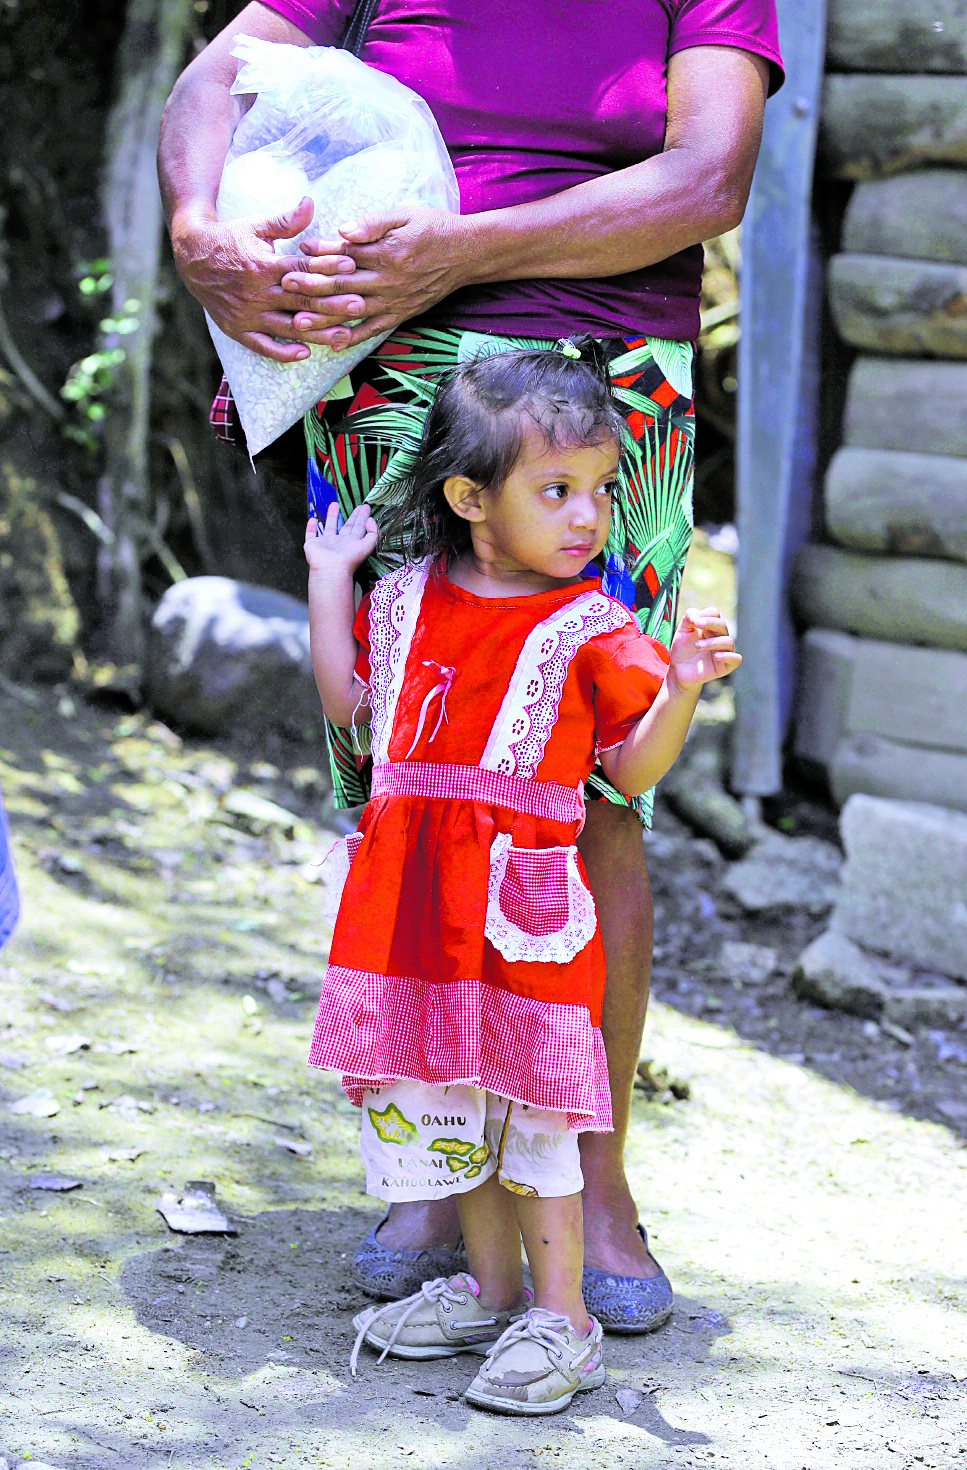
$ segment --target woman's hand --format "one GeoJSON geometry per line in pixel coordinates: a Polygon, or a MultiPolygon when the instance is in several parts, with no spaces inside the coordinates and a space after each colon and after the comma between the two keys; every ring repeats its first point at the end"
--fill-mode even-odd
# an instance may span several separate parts
{"type": "Polygon", "coordinates": [[[324,526],[320,526],[315,518],[310,518],[306,527],[305,554],[310,570],[310,583],[314,574],[333,575],[351,580],[352,574],[377,547],[379,529],[366,504],[355,507],[342,527],[338,525],[339,513],[338,505],[334,501],[328,509],[324,526]]]}
{"type": "Polygon", "coordinates": [[[340,227],[338,238],[303,243],[301,248],[306,258],[300,270],[291,271],[281,279],[300,339],[340,350],[389,331],[435,304],[466,282],[472,231],[465,218],[440,210],[411,205],[388,215],[365,215],[340,227]],[[343,293],[349,283],[338,276],[336,263],[348,257],[353,262],[352,289],[363,302],[362,310],[345,311],[343,293]],[[357,325],[343,326],[347,315],[362,318],[357,325]]]}
{"type": "Polygon", "coordinates": [[[742,661],[723,617],[717,608],[687,609],[672,641],[668,681],[673,681],[681,691],[693,690],[715,679],[723,677],[735,670],[742,661]]]}
{"type": "MultiPolygon", "coordinates": [[[[306,198],[292,212],[273,218],[249,218],[220,222],[208,218],[188,225],[180,219],[171,230],[177,269],[188,288],[224,333],[260,355],[283,363],[308,357],[307,335],[295,325],[292,295],[281,288],[282,279],[301,263],[296,255],[278,255],[273,248],[274,240],[291,238],[309,226],[313,212],[313,202],[306,198]]],[[[362,310],[361,298],[346,291],[346,280],[355,270],[354,260],[337,250],[320,263],[331,295],[326,308],[340,321],[359,318],[362,310]]]]}

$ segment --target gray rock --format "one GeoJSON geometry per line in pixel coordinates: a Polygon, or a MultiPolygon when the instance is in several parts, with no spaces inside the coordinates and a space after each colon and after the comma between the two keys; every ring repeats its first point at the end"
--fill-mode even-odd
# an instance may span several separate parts
{"type": "Polygon", "coordinates": [[[825,478],[824,495],[827,527],[833,539],[852,550],[967,560],[967,458],[844,446],[834,454],[825,478]]]}
{"type": "Polygon", "coordinates": [[[870,961],[859,947],[843,934],[829,929],[811,943],[799,958],[792,976],[792,988],[801,998],[828,1008],[841,1010],[870,1019],[880,1019],[887,996],[887,990],[870,961]]]}
{"type": "Polygon", "coordinates": [[[833,546],[805,545],[796,558],[792,582],[792,596],[797,611],[807,626],[833,628],[899,643],[922,643],[936,647],[967,649],[967,567],[947,561],[881,556],[862,556],[833,546]]]}
{"type": "Polygon", "coordinates": [[[788,837],[776,832],[771,832],[755,844],[748,856],[728,868],[721,885],[723,892],[733,898],[746,912],[757,913],[772,909],[801,908],[814,915],[824,914],[832,907],[837,895],[837,875],[842,859],[838,849],[831,844],[814,837],[788,837]]]}
{"type": "Polygon", "coordinates": [[[832,70],[848,72],[955,73],[967,71],[967,37],[962,0],[932,0],[928,6],[921,0],[830,0],[828,13],[827,66],[832,70]]]}
{"type": "Polygon", "coordinates": [[[843,439],[847,445],[876,449],[920,453],[927,447],[933,453],[967,457],[967,363],[928,361],[912,358],[881,358],[860,356],[852,367],[848,384],[843,439]]]}
{"type": "Polygon", "coordinates": [[[872,255],[840,254],[830,261],[828,281],[830,305],[837,328],[844,341],[863,350],[912,356],[967,358],[967,266],[872,255]]]}
{"type": "Polygon", "coordinates": [[[828,75],[825,84],[819,142],[820,171],[842,178],[861,180],[929,165],[967,167],[967,89],[961,76],[852,75],[828,75]]]}
{"type": "Polygon", "coordinates": [[[857,793],[848,799],[841,816],[841,831],[847,855],[832,927],[870,948],[967,981],[967,815],[929,804],[886,800],[857,793]]]}
{"type": "Polygon", "coordinates": [[[848,634],[824,628],[810,628],[804,636],[800,649],[800,667],[796,703],[794,751],[800,759],[818,767],[827,768],[846,728],[858,639],[848,634]]]}
{"type": "Polygon", "coordinates": [[[940,749],[930,749],[869,734],[843,736],[836,747],[828,766],[828,779],[831,792],[837,804],[843,805],[854,793],[936,805],[967,812],[967,755],[940,749]]]}
{"type": "Polygon", "coordinates": [[[843,222],[842,249],[852,254],[963,264],[967,264],[967,176],[944,169],[928,169],[861,184],[851,196],[843,222]]]}
{"type": "Polygon", "coordinates": [[[278,728],[300,735],[307,729],[322,730],[322,713],[311,670],[307,606],[285,594],[222,577],[209,576],[187,579],[170,587],[159,602],[152,621],[148,660],[148,689],[152,705],[174,721],[210,733],[278,728]]]}
{"type": "Polygon", "coordinates": [[[889,991],[884,1003],[883,1018],[906,1028],[914,1028],[925,1025],[941,1027],[948,1026],[958,1026],[967,1016],[967,988],[955,985],[904,988],[889,991]]]}

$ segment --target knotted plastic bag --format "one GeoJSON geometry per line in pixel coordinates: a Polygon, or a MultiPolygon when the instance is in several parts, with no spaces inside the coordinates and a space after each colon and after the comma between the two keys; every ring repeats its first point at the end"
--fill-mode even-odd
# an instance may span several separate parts
{"type": "MultiPolygon", "coordinates": [[[[292,256],[303,239],[336,238],[339,226],[365,213],[383,213],[408,203],[459,212],[459,193],[453,167],[428,104],[403,84],[340,49],[271,43],[244,35],[237,38],[231,53],[242,61],[232,94],[258,95],[237,127],[224,165],[215,208],[219,220],[277,215],[293,209],[307,195],[316,205],[312,222],[299,236],[275,242],[276,253],[292,256]]],[[[342,351],[311,344],[309,357],[286,365],[264,358],[230,338],[208,317],[208,326],[234,397],[251,456],[273,442],[383,340],[382,336],[342,351]]]]}

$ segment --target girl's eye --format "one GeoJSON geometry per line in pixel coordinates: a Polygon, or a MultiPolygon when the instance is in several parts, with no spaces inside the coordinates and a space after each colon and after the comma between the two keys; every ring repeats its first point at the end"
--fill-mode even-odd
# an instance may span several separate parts
{"type": "Polygon", "coordinates": [[[616,493],[617,487],[617,481],[613,480],[607,482],[599,487],[597,493],[600,495],[605,495],[610,498],[616,493]]]}
{"type": "Polygon", "coordinates": [[[550,498],[559,501],[565,499],[568,493],[568,488],[566,484],[560,483],[549,485],[544,487],[543,493],[550,498]]]}

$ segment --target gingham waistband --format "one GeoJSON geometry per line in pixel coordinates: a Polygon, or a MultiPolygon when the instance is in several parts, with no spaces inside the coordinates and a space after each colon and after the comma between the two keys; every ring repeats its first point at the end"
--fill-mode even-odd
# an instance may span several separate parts
{"type": "Polygon", "coordinates": [[[553,821],[584,823],[584,803],[582,787],[571,788],[552,782],[523,779],[478,766],[406,761],[380,763],[374,766],[372,780],[372,796],[414,796],[430,799],[474,801],[553,821]]]}

